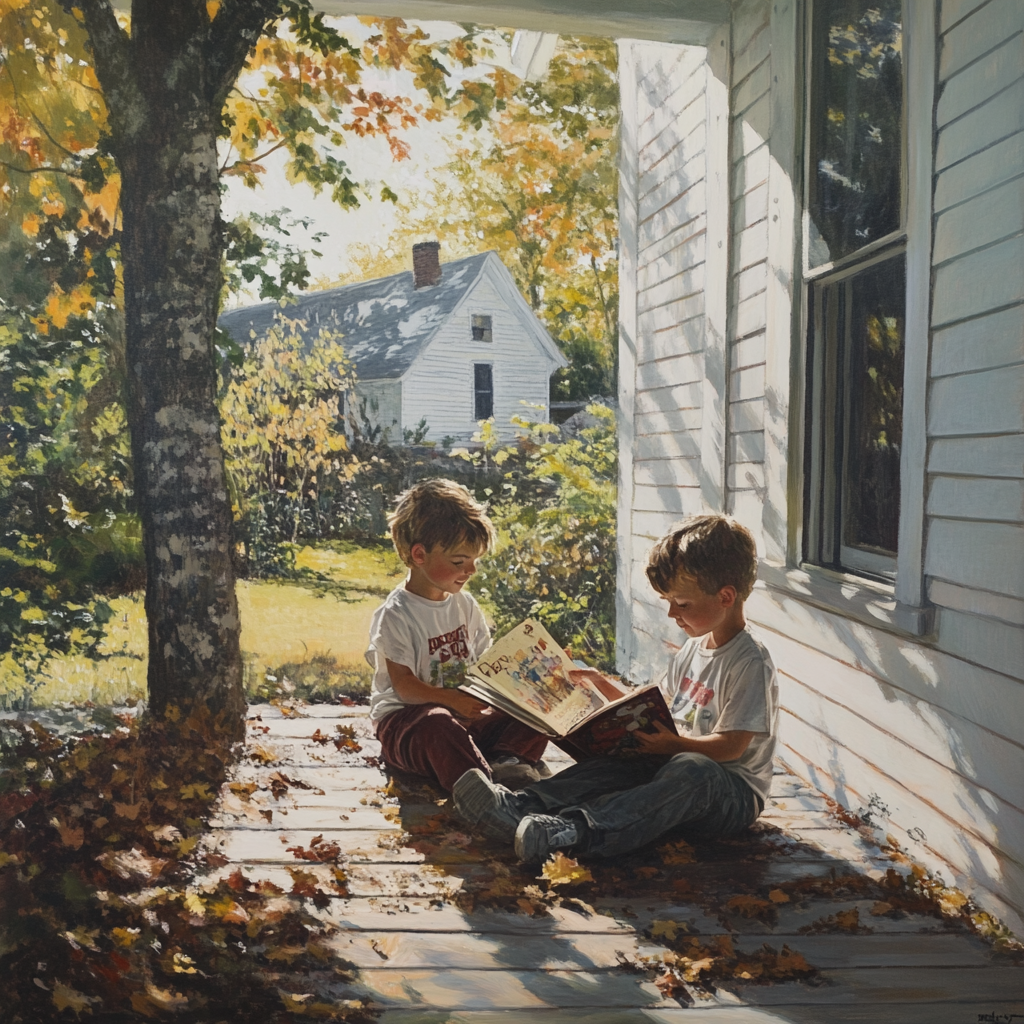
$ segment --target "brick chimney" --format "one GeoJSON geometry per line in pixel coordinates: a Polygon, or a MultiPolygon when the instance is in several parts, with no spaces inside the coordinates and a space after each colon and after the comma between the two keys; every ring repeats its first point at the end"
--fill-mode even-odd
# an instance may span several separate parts
{"type": "Polygon", "coordinates": [[[414,244],[412,248],[414,286],[415,290],[440,284],[442,277],[439,259],[439,250],[440,246],[438,241],[427,241],[414,244]]]}

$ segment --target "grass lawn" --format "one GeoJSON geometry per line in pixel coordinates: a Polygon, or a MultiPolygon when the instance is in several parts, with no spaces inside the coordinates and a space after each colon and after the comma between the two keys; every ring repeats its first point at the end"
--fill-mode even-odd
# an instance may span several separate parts
{"type": "MultiPolygon", "coordinates": [[[[370,675],[364,656],[372,612],[403,577],[405,569],[393,551],[338,543],[323,547],[302,549],[297,556],[297,566],[321,572],[346,588],[344,598],[288,583],[239,581],[237,593],[242,624],[241,643],[249,692],[262,687],[264,696],[272,695],[266,684],[297,685],[304,695],[324,696],[338,689],[353,693],[368,690],[370,675]]],[[[115,612],[104,647],[105,657],[98,661],[83,657],[54,658],[31,698],[34,705],[50,705],[61,702],[119,705],[145,697],[146,671],[146,626],[141,594],[112,600],[115,612]]],[[[9,658],[0,660],[0,706],[13,706],[27,689],[23,671],[9,658]]]]}

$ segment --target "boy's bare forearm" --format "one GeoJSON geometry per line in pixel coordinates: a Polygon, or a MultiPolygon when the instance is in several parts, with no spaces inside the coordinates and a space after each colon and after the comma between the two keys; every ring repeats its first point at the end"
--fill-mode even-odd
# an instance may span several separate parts
{"type": "Polygon", "coordinates": [[[636,732],[636,738],[644,753],[670,756],[676,754],[686,752],[700,753],[718,762],[732,761],[741,756],[747,748],[754,733],[739,730],[694,737],[687,735],[680,736],[656,722],[656,733],[636,732]]]}
{"type": "Polygon", "coordinates": [[[387,660],[387,666],[393,689],[398,697],[406,704],[420,704],[431,703],[443,705],[462,714],[483,708],[482,704],[460,690],[432,686],[420,679],[406,666],[387,660]]]}

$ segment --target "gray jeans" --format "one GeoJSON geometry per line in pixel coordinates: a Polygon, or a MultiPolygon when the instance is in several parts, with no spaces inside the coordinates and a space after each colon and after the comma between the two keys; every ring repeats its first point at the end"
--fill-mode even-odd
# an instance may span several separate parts
{"type": "Polygon", "coordinates": [[[601,856],[612,856],[629,852],[671,833],[690,839],[707,840],[737,834],[754,822],[763,808],[760,798],[744,780],[705,755],[687,752],[669,757],[601,758],[579,762],[554,776],[529,786],[515,796],[523,812],[555,814],[576,823],[580,834],[577,850],[601,856]]]}

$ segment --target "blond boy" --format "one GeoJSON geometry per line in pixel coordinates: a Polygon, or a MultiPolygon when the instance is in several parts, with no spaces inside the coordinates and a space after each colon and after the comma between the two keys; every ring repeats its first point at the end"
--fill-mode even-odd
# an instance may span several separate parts
{"type": "Polygon", "coordinates": [[[456,688],[463,680],[465,669],[482,655],[490,643],[489,630],[476,600],[463,589],[493,542],[494,529],[484,510],[462,486],[443,478],[419,481],[401,495],[389,522],[395,548],[409,570],[407,578],[373,614],[367,658],[374,667],[370,717],[382,747],[382,759],[392,767],[436,779],[446,792],[467,770],[476,769],[489,779],[493,771],[488,761],[512,763],[524,782],[539,777],[529,766],[540,761],[547,738],[499,711],[490,708],[456,688]]]}
{"type": "MultiPolygon", "coordinates": [[[[559,774],[514,793],[470,771],[454,784],[454,808],[463,818],[495,836],[513,840],[520,860],[539,863],[560,847],[605,857],[625,853],[672,832],[702,840],[734,834],[749,826],[763,810],[770,785],[775,744],[778,697],[775,669],[766,648],[747,631],[743,605],[755,582],[757,566],[755,546],[749,531],[728,516],[692,516],[654,546],[647,565],[647,577],[661,598],[668,602],[667,614],[689,638],[672,660],[661,687],[681,736],[659,725],[657,734],[636,733],[644,753],[631,759],[600,758],[579,762],[559,774]]],[[[610,699],[627,692],[613,681],[591,670],[584,672],[610,699]]]]}

